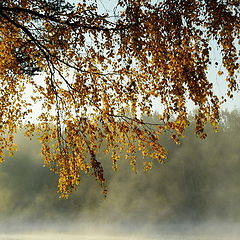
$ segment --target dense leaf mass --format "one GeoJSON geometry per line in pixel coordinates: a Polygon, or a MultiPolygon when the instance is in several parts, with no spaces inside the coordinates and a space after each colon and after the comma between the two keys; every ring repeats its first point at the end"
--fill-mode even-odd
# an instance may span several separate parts
{"type": "MultiPolygon", "coordinates": [[[[208,68],[211,64],[211,41],[215,41],[221,51],[221,62],[214,64],[222,64],[226,72],[226,80],[228,84],[228,95],[237,90],[237,76],[239,72],[239,56],[237,47],[239,43],[240,23],[239,0],[222,1],[214,0],[167,0],[161,1],[139,0],[117,0],[113,9],[104,11],[97,1],[80,1],[75,6],[63,0],[6,0],[0,3],[0,125],[0,150],[1,160],[4,156],[4,148],[11,153],[17,148],[13,142],[16,128],[25,125],[27,135],[38,134],[42,145],[42,154],[46,165],[52,170],[59,174],[59,190],[65,197],[79,184],[81,172],[92,174],[105,190],[105,181],[102,165],[95,155],[102,144],[112,156],[113,168],[117,168],[119,157],[119,151],[126,150],[126,158],[135,170],[137,151],[141,151],[143,155],[162,162],[166,160],[166,151],[159,141],[161,134],[168,132],[177,143],[188,125],[188,111],[186,103],[189,99],[197,106],[195,118],[196,124],[195,133],[205,139],[204,125],[209,122],[216,128],[219,116],[220,99],[214,94],[212,84],[207,77],[208,68]],[[42,106],[38,122],[24,119],[31,114],[33,106],[39,101],[42,106]],[[155,98],[159,100],[159,112],[158,121],[147,120],[153,113],[152,103],[155,98]],[[27,98],[25,92],[30,85],[32,90],[31,99],[27,98]],[[44,83],[36,75],[41,73],[44,83]]],[[[148,159],[144,164],[146,170],[152,167],[152,162],[148,159]]]]}

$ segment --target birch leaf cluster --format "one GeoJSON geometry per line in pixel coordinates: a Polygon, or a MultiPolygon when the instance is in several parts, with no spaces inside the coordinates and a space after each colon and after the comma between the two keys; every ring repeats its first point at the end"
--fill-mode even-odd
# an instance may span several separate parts
{"type": "Polygon", "coordinates": [[[238,90],[239,60],[240,13],[238,0],[165,0],[161,1],[139,0],[116,0],[114,8],[109,9],[99,1],[79,1],[75,4],[62,0],[5,0],[0,2],[0,157],[2,162],[7,150],[11,155],[15,151],[14,134],[18,128],[23,127],[27,136],[38,135],[42,145],[42,153],[44,164],[59,175],[58,187],[62,197],[67,197],[80,182],[81,174],[89,174],[96,178],[105,193],[106,182],[103,167],[96,154],[101,147],[111,154],[113,169],[117,168],[121,152],[125,152],[125,158],[135,170],[137,162],[142,160],[145,171],[152,167],[152,161],[144,160],[147,156],[162,163],[166,158],[166,150],[161,144],[161,136],[167,132],[172,139],[178,143],[188,124],[189,111],[186,105],[189,100],[196,106],[195,123],[195,133],[202,138],[206,137],[204,127],[209,121],[215,129],[219,120],[219,108],[224,99],[219,99],[213,89],[213,85],[206,75],[210,65],[221,65],[228,85],[227,94],[230,98],[238,90]],[[211,62],[212,41],[219,47],[221,56],[218,62],[211,62]],[[41,113],[36,121],[29,118],[36,103],[41,104],[41,113]],[[159,104],[158,122],[152,122],[151,117],[157,109],[153,109],[153,102],[157,100],[159,104]],[[142,151],[143,159],[136,159],[136,151],[142,151]],[[26,90],[32,88],[31,96],[26,98],[26,90]],[[40,74],[44,81],[39,80],[40,74]]]}

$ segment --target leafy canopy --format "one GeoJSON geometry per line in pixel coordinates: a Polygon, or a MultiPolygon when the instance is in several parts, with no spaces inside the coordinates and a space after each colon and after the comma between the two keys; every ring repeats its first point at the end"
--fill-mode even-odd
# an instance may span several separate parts
{"type": "MultiPolygon", "coordinates": [[[[47,167],[59,174],[59,190],[64,198],[80,183],[80,174],[85,173],[92,174],[105,190],[105,180],[101,163],[97,159],[97,151],[103,144],[112,157],[113,168],[117,168],[120,150],[126,152],[126,158],[135,169],[136,162],[136,152],[141,150],[143,157],[148,156],[161,162],[166,160],[166,151],[159,141],[161,134],[168,131],[176,143],[188,125],[188,110],[185,103],[190,99],[197,107],[195,118],[196,124],[195,133],[201,137],[205,138],[204,126],[209,121],[215,128],[219,119],[220,99],[215,95],[212,84],[207,77],[208,68],[211,64],[211,46],[210,42],[214,40],[221,50],[221,61],[215,64],[222,64],[226,71],[226,80],[228,84],[228,95],[237,90],[237,77],[239,73],[238,50],[240,16],[238,0],[219,1],[215,0],[167,0],[161,1],[139,0],[117,0],[113,9],[104,11],[98,1],[80,1],[75,5],[63,0],[5,0],[0,3],[0,144],[0,156],[3,161],[5,149],[11,154],[16,148],[13,135],[20,126],[26,128],[26,136],[37,134],[42,144],[42,154],[47,167]],[[41,113],[36,122],[28,118],[36,102],[41,102],[41,113]],[[158,98],[160,111],[157,122],[152,122],[150,118],[153,113],[152,101],[158,98]],[[26,96],[26,89],[32,88],[31,99],[26,96]],[[44,78],[44,83],[39,80],[38,73],[44,78]]],[[[144,161],[145,170],[151,168],[152,162],[144,161]]]]}

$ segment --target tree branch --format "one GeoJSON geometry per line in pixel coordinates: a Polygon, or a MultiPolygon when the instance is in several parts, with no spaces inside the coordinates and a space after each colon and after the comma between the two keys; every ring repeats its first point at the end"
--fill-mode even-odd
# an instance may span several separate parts
{"type": "MultiPolygon", "coordinates": [[[[69,20],[62,21],[64,20],[59,19],[52,15],[48,15],[40,13],[36,11],[29,9],[22,8],[18,7],[0,7],[0,12],[4,11],[11,12],[21,12],[30,14],[41,19],[49,20],[54,22],[60,24],[72,27],[78,27],[87,29],[91,30],[106,31],[119,31],[129,29],[127,28],[131,27],[131,24],[125,25],[116,25],[116,27],[112,28],[108,28],[100,26],[94,26],[82,24],[80,21],[73,22],[69,22],[69,20]]],[[[84,19],[81,20],[85,21],[84,19]]]]}

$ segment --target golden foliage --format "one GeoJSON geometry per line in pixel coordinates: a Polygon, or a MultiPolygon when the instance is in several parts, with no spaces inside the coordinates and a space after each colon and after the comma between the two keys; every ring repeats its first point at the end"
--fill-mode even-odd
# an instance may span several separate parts
{"type": "MultiPolygon", "coordinates": [[[[226,81],[228,81],[228,95],[237,90],[237,74],[239,74],[239,57],[236,46],[239,39],[239,2],[233,0],[227,1],[169,0],[153,2],[146,0],[118,0],[111,17],[109,12],[100,13],[97,2],[83,1],[75,6],[62,0],[31,0],[5,0],[0,5],[0,154],[2,162],[5,148],[10,154],[17,148],[14,144],[14,132],[21,126],[27,128],[26,135],[30,137],[34,134],[38,134],[42,145],[42,153],[45,164],[53,171],[59,174],[59,190],[64,198],[79,184],[81,173],[92,174],[106,192],[102,163],[97,160],[97,150],[104,145],[107,152],[111,152],[114,169],[117,169],[117,163],[120,158],[119,153],[124,150],[131,166],[136,169],[137,160],[135,155],[136,151],[142,151],[143,158],[148,156],[161,162],[166,160],[166,151],[159,141],[160,135],[169,130],[172,139],[178,143],[188,124],[188,111],[185,103],[189,99],[197,106],[196,121],[196,134],[205,139],[204,126],[209,121],[216,129],[219,118],[220,101],[213,91],[213,86],[207,77],[207,71],[211,61],[210,53],[211,49],[210,41],[215,40],[221,49],[222,65],[226,70],[226,81]],[[154,98],[158,98],[162,113],[159,117],[159,122],[146,122],[144,117],[153,115],[152,102],[154,98]],[[41,114],[36,122],[23,120],[32,112],[33,104],[37,102],[42,104],[41,114]],[[31,101],[24,97],[25,88],[30,85],[33,90],[31,101]],[[38,78],[33,76],[41,72],[44,77],[44,84],[39,83],[38,78]]],[[[144,170],[152,168],[152,163],[143,160],[144,170]]],[[[224,73],[219,71],[219,76],[224,73]]]]}

